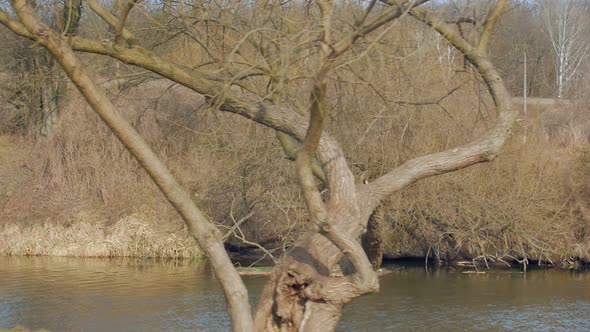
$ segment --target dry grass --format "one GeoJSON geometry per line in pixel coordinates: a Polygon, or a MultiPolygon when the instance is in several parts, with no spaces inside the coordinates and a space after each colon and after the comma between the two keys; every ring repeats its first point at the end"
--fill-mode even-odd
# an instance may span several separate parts
{"type": "Polygon", "coordinates": [[[13,194],[16,189],[30,178],[31,172],[24,166],[24,162],[30,155],[30,149],[23,146],[22,141],[17,138],[10,138],[6,136],[0,136],[0,203],[4,201],[13,194]]]}
{"type": "MultiPolygon", "coordinates": [[[[590,159],[587,146],[589,127],[584,104],[570,112],[539,107],[518,123],[517,134],[497,161],[421,182],[391,197],[387,249],[394,256],[434,256],[442,260],[498,256],[557,260],[570,257],[589,258],[590,210],[586,202],[590,202],[590,159]]],[[[61,112],[60,127],[50,139],[37,138],[32,127],[17,145],[0,138],[0,228],[2,252],[53,255],[108,256],[185,256],[199,255],[193,244],[185,238],[179,218],[145,173],[78,95],[71,90],[69,100],[61,112]],[[6,160],[7,150],[30,151],[34,152],[16,153],[6,160]]],[[[454,147],[478,137],[496,116],[481,80],[455,51],[439,53],[447,47],[434,33],[408,18],[378,40],[367,35],[352,53],[357,54],[330,76],[328,130],[339,140],[357,177],[371,180],[414,157],[454,147]]],[[[202,97],[161,79],[135,86],[128,85],[119,90],[111,86],[111,96],[117,106],[147,140],[210,219],[225,230],[245,215],[254,214],[241,228],[246,238],[276,247],[287,246],[308,228],[306,211],[294,177],[292,164],[285,158],[271,130],[207,107],[202,97]]],[[[306,12],[292,7],[292,21],[285,21],[285,36],[261,30],[259,38],[273,40],[277,47],[267,60],[298,58],[291,63],[273,63],[288,78],[306,77],[315,65],[313,54],[294,54],[289,29],[311,33],[292,22],[305,19],[306,12]]],[[[263,57],[247,43],[242,43],[242,32],[252,28],[231,20],[231,15],[224,18],[233,29],[207,28],[207,43],[211,42],[209,53],[238,48],[245,61],[259,62],[263,57]]],[[[222,62],[209,62],[211,55],[189,39],[177,38],[157,50],[162,55],[196,68],[205,63],[203,70],[221,69],[222,62]]],[[[310,79],[288,79],[274,97],[278,103],[303,110],[307,107],[310,79]]],[[[89,55],[85,58],[100,75],[113,75],[112,59],[98,61],[89,55]]],[[[264,96],[270,87],[265,76],[253,76],[243,81],[264,96]]],[[[143,19],[131,19],[130,24],[146,34],[155,34],[143,19]]],[[[16,119],[14,111],[0,108],[0,119],[16,119]]],[[[3,133],[23,133],[26,121],[16,129],[0,127],[3,133]]],[[[136,70],[122,65],[115,70],[125,75],[136,70]]],[[[231,237],[228,242],[239,246],[240,241],[231,237]]],[[[352,15],[351,11],[343,10],[340,15],[352,15]]]]}
{"type": "Polygon", "coordinates": [[[162,231],[167,228],[161,221],[157,220],[152,212],[146,210],[123,218],[111,225],[104,220],[89,215],[78,215],[71,218],[68,226],[62,224],[49,222],[38,224],[25,225],[14,223],[5,223],[0,225],[0,255],[60,256],[93,257],[147,257],[170,258],[186,258],[195,259],[203,256],[193,239],[189,237],[185,229],[181,228],[175,231],[162,231]]]}
{"type": "MultiPolygon", "coordinates": [[[[394,196],[390,202],[387,250],[393,256],[431,256],[444,260],[484,257],[513,257],[556,261],[573,257],[589,259],[590,221],[586,202],[590,201],[590,189],[584,185],[590,177],[588,150],[583,140],[571,141],[566,130],[559,131],[561,139],[548,135],[541,114],[519,121],[517,133],[496,162],[421,182],[394,196]]],[[[201,255],[193,241],[186,236],[179,218],[138,165],[78,97],[74,97],[63,113],[60,130],[51,139],[37,142],[32,155],[18,159],[31,170],[33,180],[23,183],[4,200],[0,234],[0,253],[15,255],[193,257],[201,255]]],[[[195,197],[195,203],[224,229],[253,210],[255,215],[242,227],[246,238],[275,246],[289,245],[306,227],[306,212],[292,173],[292,166],[284,157],[271,131],[234,117],[208,110],[198,96],[162,81],[155,81],[114,95],[115,101],[171,168],[182,184],[195,197]]],[[[330,128],[341,141],[357,175],[371,179],[414,156],[449,148],[478,135],[493,116],[488,100],[469,97],[478,87],[475,81],[437,105],[414,106],[402,104],[384,111],[381,103],[371,98],[370,89],[345,90],[346,85],[333,87],[338,102],[351,107],[351,111],[332,117],[330,128]],[[353,105],[365,106],[366,112],[353,112],[353,105]]],[[[433,89],[419,100],[435,99],[446,93],[447,89],[433,89]]],[[[19,145],[2,139],[4,150],[14,150],[19,145]]],[[[468,74],[459,74],[449,82],[460,85],[468,74]]],[[[393,91],[390,98],[412,98],[402,92],[393,91]]],[[[564,127],[579,132],[571,121],[564,127]]],[[[240,245],[240,240],[228,239],[231,244],[240,245]]],[[[368,76],[378,74],[365,71],[368,76]]]]}
{"type": "Polygon", "coordinates": [[[45,329],[31,330],[21,326],[17,326],[11,329],[4,329],[0,328],[0,332],[48,332],[50,331],[45,329]]]}
{"type": "MultiPolygon", "coordinates": [[[[570,135],[562,129],[563,140],[547,134],[542,115],[521,120],[515,136],[499,159],[492,163],[421,182],[394,196],[390,203],[387,249],[392,256],[431,256],[444,260],[484,257],[511,257],[558,261],[571,257],[589,259],[590,220],[586,203],[590,200],[590,189],[583,185],[590,176],[586,142],[566,140],[570,135]]],[[[64,110],[60,129],[52,139],[37,142],[33,153],[17,159],[30,170],[32,181],[22,182],[3,202],[3,218],[0,222],[0,252],[13,255],[195,257],[201,255],[192,240],[187,238],[179,218],[138,165],[78,97],[64,110]]],[[[306,212],[292,173],[292,166],[284,157],[271,131],[234,117],[208,110],[198,96],[162,81],[156,81],[114,95],[115,101],[171,168],[183,185],[195,197],[195,203],[224,229],[253,210],[255,215],[242,227],[246,238],[273,246],[289,245],[306,227],[306,212]]],[[[334,86],[335,100],[344,105],[364,105],[366,112],[346,112],[332,118],[331,130],[341,141],[358,177],[373,178],[413,156],[449,148],[476,136],[492,117],[489,100],[469,98],[478,86],[470,82],[464,89],[450,96],[439,105],[414,106],[403,104],[384,111],[380,103],[370,98],[370,90],[357,89],[345,90],[345,86],[334,86]]],[[[433,89],[419,100],[433,99],[445,94],[447,89],[433,89]]],[[[13,143],[3,138],[4,151],[19,149],[27,142],[13,143]]],[[[450,83],[461,84],[467,74],[458,74],[450,83]]],[[[394,90],[392,98],[410,97],[394,90]]],[[[7,171],[18,164],[3,162],[7,171]]],[[[570,120],[567,127],[579,132],[570,120]]],[[[229,239],[230,244],[239,245],[239,240],[229,239]]]]}
{"type": "MultiPolygon", "coordinates": [[[[10,148],[21,151],[28,144],[34,145],[33,153],[22,161],[30,171],[32,180],[16,188],[0,206],[4,215],[0,221],[3,243],[1,252],[8,254],[100,256],[125,256],[190,257],[199,255],[198,249],[184,239],[181,220],[139,165],[78,96],[72,96],[69,104],[64,108],[59,129],[50,139],[39,140],[30,138],[10,148]],[[29,235],[13,239],[11,235],[19,233],[29,235]],[[91,241],[92,234],[98,234],[96,241],[91,241]],[[155,224],[145,218],[160,220],[155,224]],[[147,216],[143,207],[150,207],[147,216]]],[[[241,119],[213,112],[204,107],[200,96],[160,80],[117,93],[113,97],[120,108],[169,166],[174,174],[194,198],[195,203],[222,229],[233,226],[234,222],[253,211],[253,215],[242,229],[246,238],[263,242],[272,241],[278,246],[292,242],[303,231],[306,213],[303,203],[298,200],[298,191],[286,160],[271,130],[256,126],[241,119]],[[275,222],[279,215],[281,223],[275,222]]],[[[229,238],[229,242],[239,246],[241,241],[229,238]]],[[[5,169],[15,169],[12,164],[5,169]]]]}
{"type": "Polygon", "coordinates": [[[560,142],[548,142],[542,127],[529,129],[526,144],[523,136],[518,135],[514,137],[497,160],[490,164],[476,166],[460,172],[426,180],[394,196],[390,202],[388,248],[391,255],[423,257],[427,255],[442,261],[455,261],[459,259],[486,258],[523,259],[536,260],[557,263],[563,260],[577,259],[590,260],[590,216],[588,212],[588,173],[584,158],[588,149],[586,145],[564,145],[560,142]]]}

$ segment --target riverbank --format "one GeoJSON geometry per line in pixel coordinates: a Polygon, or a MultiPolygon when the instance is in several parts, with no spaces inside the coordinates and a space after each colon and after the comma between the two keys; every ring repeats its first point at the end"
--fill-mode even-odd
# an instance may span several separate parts
{"type": "Polygon", "coordinates": [[[126,183],[122,181],[117,191],[108,193],[102,188],[100,202],[88,197],[93,196],[93,183],[88,183],[88,178],[96,175],[96,170],[105,167],[98,162],[80,171],[87,179],[75,178],[75,174],[61,174],[70,177],[58,180],[62,182],[75,182],[80,192],[74,192],[72,183],[64,188],[55,184],[58,174],[53,173],[50,164],[39,164],[39,157],[47,146],[34,146],[26,137],[0,136],[0,256],[51,256],[74,257],[134,257],[200,259],[204,256],[193,238],[188,235],[184,225],[172,209],[166,203],[155,188],[136,188],[129,182],[141,183],[146,181],[130,180],[126,183]],[[116,196],[106,199],[108,194],[116,196]]]}
{"type": "Polygon", "coordinates": [[[137,257],[187,259],[201,259],[203,255],[193,238],[181,227],[175,231],[167,231],[168,226],[149,216],[149,211],[136,213],[125,217],[112,224],[96,217],[81,215],[74,217],[66,224],[47,222],[38,224],[22,225],[11,223],[0,224],[0,255],[19,256],[49,256],[72,257],[137,257]]]}
{"type": "Polygon", "coordinates": [[[0,332],[51,332],[48,330],[44,329],[34,330],[30,330],[24,327],[23,327],[18,326],[11,329],[4,329],[0,328],[0,332]]]}
{"type": "MultiPolygon", "coordinates": [[[[531,107],[502,154],[494,162],[475,166],[459,172],[423,180],[394,195],[386,202],[383,229],[385,253],[390,258],[418,257],[445,263],[478,260],[484,265],[511,259],[543,262],[567,268],[590,261],[590,148],[586,141],[571,141],[585,131],[574,126],[582,115],[582,109],[568,113],[531,107]],[[569,113],[568,122],[560,118],[569,113]]],[[[0,134],[0,255],[41,255],[46,256],[199,258],[203,255],[186,232],[181,219],[138,164],[76,96],[62,110],[61,128],[50,138],[0,134]]],[[[174,87],[158,94],[162,87],[156,80],[144,90],[163,97],[153,100],[143,98],[144,94],[133,90],[117,99],[122,107],[193,198],[196,205],[227,234],[227,246],[236,260],[243,259],[244,242],[258,242],[271,250],[289,247],[310,226],[291,163],[285,157],[271,132],[229,118],[218,121],[226,115],[201,113],[188,132],[173,125],[182,122],[190,106],[203,101],[174,87]],[[186,111],[162,119],[159,112],[162,108],[186,111]],[[197,130],[208,135],[194,135],[197,130]]],[[[429,127],[414,132],[419,149],[415,154],[444,149],[432,136],[429,127]],[[433,146],[421,146],[418,142],[432,142],[433,146]]],[[[391,169],[399,161],[378,159],[388,157],[379,150],[366,158],[380,160],[378,169],[391,169]]],[[[356,174],[358,178],[379,176],[376,171],[366,170],[356,174]]]]}
{"type": "Polygon", "coordinates": [[[48,184],[40,181],[33,150],[23,139],[5,136],[0,136],[0,224],[0,255],[9,256],[55,256],[78,257],[151,257],[200,259],[202,255],[195,242],[186,232],[179,220],[161,218],[153,209],[145,206],[134,206],[123,215],[106,215],[98,210],[109,210],[109,205],[91,207],[80,198],[58,194],[56,190],[52,191],[48,184]]]}

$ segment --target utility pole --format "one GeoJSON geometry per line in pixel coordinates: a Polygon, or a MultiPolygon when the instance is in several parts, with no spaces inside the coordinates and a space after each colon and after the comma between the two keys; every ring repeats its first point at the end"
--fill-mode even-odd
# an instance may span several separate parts
{"type": "Polygon", "coordinates": [[[525,117],[527,114],[527,55],[526,46],[524,49],[524,61],[523,59],[524,67],[524,71],[523,76],[524,74],[523,83],[523,109],[525,117]]]}
{"type": "Polygon", "coordinates": [[[527,94],[528,96],[527,89],[528,91],[527,84],[527,50],[525,45],[523,55],[523,112],[523,116],[525,120],[524,126],[523,143],[527,143],[528,131],[528,127],[526,123],[527,117],[527,94]]]}

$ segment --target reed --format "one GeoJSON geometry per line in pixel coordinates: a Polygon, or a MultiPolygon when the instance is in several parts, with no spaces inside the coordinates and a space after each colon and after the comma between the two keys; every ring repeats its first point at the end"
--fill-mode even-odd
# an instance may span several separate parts
{"type": "Polygon", "coordinates": [[[203,256],[193,239],[181,228],[174,231],[162,231],[168,228],[147,211],[143,211],[122,218],[112,224],[95,216],[81,214],[72,218],[67,225],[62,223],[48,222],[25,225],[17,223],[8,223],[0,224],[0,255],[56,256],[77,257],[123,257],[199,259],[203,256]]]}

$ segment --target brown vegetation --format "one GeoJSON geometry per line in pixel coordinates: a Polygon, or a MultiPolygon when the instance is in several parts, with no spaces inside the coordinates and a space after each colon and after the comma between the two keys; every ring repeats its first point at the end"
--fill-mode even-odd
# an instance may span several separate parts
{"type": "MultiPolygon", "coordinates": [[[[39,140],[33,135],[22,138],[3,136],[2,141],[2,186],[7,192],[2,195],[3,218],[0,224],[7,224],[3,234],[6,240],[0,243],[0,251],[6,254],[105,256],[121,256],[134,255],[162,257],[193,257],[199,253],[190,239],[174,244],[171,238],[186,238],[183,225],[149,178],[78,96],[73,95],[62,111],[61,126],[50,139],[39,140]],[[137,251],[133,240],[141,229],[149,235],[141,241],[147,249],[137,251]],[[117,238],[114,245],[109,245],[101,239],[93,239],[92,233],[117,238]],[[134,224],[127,222],[130,218],[140,223],[121,234],[121,227],[134,224]],[[30,234],[25,237],[12,237],[15,233],[30,234]],[[45,241],[36,242],[50,232],[55,236],[47,236],[45,241]],[[72,228],[67,235],[58,236],[65,229],[72,228]],[[35,146],[30,153],[27,146],[35,146]]],[[[203,105],[201,97],[192,97],[187,90],[161,80],[157,80],[123,91],[116,91],[115,99],[128,118],[159,153],[182,183],[193,195],[194,202],[228,231],[235,222],[251,212],[255,212],[241,229],[245,239],[272,243],[269,249],[289,245],[302,231],[306,214],[303,203],[297,200],[298,192],[295,178],[284,169],[290,162],[285,159],[272,133],[268,130],[222,114],[214,114],[203,105]],[[271,225],[279,213],[286,223],[278,227],[271,225]],[[191,112],[201,107],[204,113],[191,112]],[[163,109],[175,111],[161,114],[163,109]]],[[[244,244],[232,236],[228,243],[239,246],[244,244]]]]}
{"type": "Polygon", "coordinates": [[[0,328],[0,332],[49,332],[48,330],[44,329],[34,330],[30,330],[26,328],[18,326],[11,329],[4,329],[0,328]]]}
{"type": "MultiPolygon", "coordinates": [[[[228,227],[241,218],[255,212],[241,228],[245,239],[265,244],[269,249],[286,248],[307,228],[307,213],[286,160],[269,130],[211,110],[202,97],[192,95],[184,88],[142,74],[123,80],[109,80],[105,83],[116,103],[167,163],[197,203],[211,218],[228,227]],[[277,216],[286,222],[276,223],[277,216]]],[[[450,147],[472,137],[489,125],[491,106],[488,101],[468,96],[484,89],[469,71],[464,71],[460,57],[437,59],[440,42],[428,33],[420,36],[424,45],[406,56],[395,58],[413,45],[410,39],[406,46],[394,29],[389,42],[374,45],[375,55],[358,60],[329,87],[340,113],[328,120],[329,129],[342,143],[359,178],[372,179],[410,157],[450,147]],[[396,111],[384,110],[375,97],[398,102],[396,111]],[[405,74],[407,68],[414,68],[415,76],[405,74]],[[365,112],[352,112],[361,104],[365,112]],[[386,74],[379,62],[387,61],[386,74]],[[391,150],[391,142],[398,142],[395,148],[391,150]]],[[[169,234],[182,234],[182,225],[148,178],[108,131],[77,97],[71,97],[62,110],[61,129],[49,140],[36,139],[34,121],[22,128],[22,114],[5,103],[2,123],[5,134],[26,129],[24,138],[11,137],[13,149],[3,151],[18,151],[18,161],[4,162],[11,155],[4,152],[0,178],[4,215],[2,223],[67,226],[88,218],[99,223],[96,228],[106,230],[131,215],[138,217],[142,211],[148,211],[146,218],[158,220],[158,229],[163,229],[169,234]]],[[[568,183],[583,183],[569,167],[576,164],[577,147],[564,147],[574,140],[577,146],[584,141],[583,106],[576,112],[560,112],[561,108],[533,103],[528,122],[519,122],[518,135],[527,135],[528,145],[520,146],[521,138],[513,139],[509,155],[501,158],[492,168],[484,167],[420,184],[415,187],[435,186],[430,182],[445,182],[437,185],[449,200],[438,199],[426,205],[441,204],[435,210],[447,210],[447,219],[458,194],[456,184],[468,179],[461,187],[477,187],[492,192],[503,192],[494,186],[482,187],[478,182],[499,183],[493,176],[505,174],[526,176],[519,181],[507,179],[506,184],[531,184],[531,174],[537,174],[540,188],[564,188],[553,192],[543,206],[546,210],[583,211],[578,207],[560,209],[572,194],[561,173],[569,174],[568,183]],[[551,160],[543,167],[544,173],[531,172],[523,167],[534,167],[539,156],[538,151],[551,160]],[[550,151],[542,139],[529,137],[541,134],[542,130],[552,143],[550,151]],[[498,167],[505,168],[500,174],[489,173],[498,167]],[[553,163],[561,168],[561,172],[553,172],[553,163]],[[567,163],[555,161],[564,158],[572,161],[567,163]]],[[[393,257],[434,255],[447,229],[430,229],[428,236],[415,235],[402,221],[415,219],[431,220],[430,212],[418,217],[405,214],[406,208],[392,208],[388,214],[388,224],[395,226],[387,239],[387,252],[393,257]]],[[[189,44],[165,49],[177,60],[194,61],[194,49],[189,44]]],[[[507,13],[498,35],[505,36],[506,30],[526,21],[514,21],[525,9],[518,8],[507,13]]],[[[454,244],[453,255],[437,255],[443,260],[454,256],[475,257],[484,255],[487,251],[475,246],[464,252],[454,244]]],[[[404,196],[403,205],[412,206],[426,202],[416,187],[404,196]]],[[[500,199],[486,215],[499,217],[509,210],[500,199]]],[[[548,220],[533,213],[524,213],[525,209],[516,209],[518,220],[548,220]]],[[[107,74],[108,63],[94,58],[97,71],[107,74]]],[[[491,50],[492,54],[504,52],[502,39],[497,39],[491,50]]],[[[519,251],[523,257],[540,258],[547,257],[529,250],[519,251]]],[[[234,246],[251,246],[232,236],[227,240],[234,246]]],[[[408,34],[417,27],[408,20],[402,26],[408,34]]],[[[306,86],[293,86],[293,94],[304,93],[306,86]]],[[[467,197],[488,197],[485,192],[473,192],[467,197]]],[[[509,202],[516,207],[528,205],[517,200],[509,202]]],[[[564,250],[559,255],[566,259],[572,250],[564,250]]],[[[454,209],[453,219],[461,217],[458,209],[454,209]]],[[[5,79],[3,84],[14,84],[12,79],[5,79]]],[[[568,215],[574,225],[580,221],[568,215]]],[[[4,147],[10,140],[3,137],[4,147]]],[[[391,198],[398,204],[401,198],[391,198]]]]}
{"type": "MultiPolygon", "coordinates": [[[[580,132],[588,132],[583,122],[577,120],[584,107],[557,108],[550,102],[539,103],[532,101],[529,106],[530,114],[521,120],[505,154],[494,163],[417,184],[391,198],[385,220],[387,257],[430,257],[444,261],[481,257],[561,261],[573,257],[590,260],[587,237],[589,233],[587,171],[588,150],[584,140],[570,140],[580,132]],[[561,128],[559,133],[549,134],[556,127],[561,128]]],[[[75,96],[63,110],[62,127],[51,140],[36,143],[16,138],[3,137],[0,180],[3,184],[3,239],[0,249],[5,254],[92,256],[116,256],[193,257],[199,255],[191,240],[171,241],[185,236],[182,225],[149,180],[91,112],[75,96]],[[117,237],[115,246],[94,236],[117,237]],[[28,153],[30,144],[39,146],[28,153]],[[94,137],[112,137],[99,140],[94,137]]],[[[184,90],[160,79],[116,94],[117,103],[166,160],[185,187],[195,194],[195,202],[216,220],[228,227],[251,211],[256,212],[241,226],[247,240],[264,243],[270,249],[288,247],[306,226],[306,213],[292,174],[284,170],[288,164],[270,131],[227,116],[192,112],[201,102],[184,90]],[[279,215],[287,221],[283,224],[271,223],[279,215]],[[174,109],[175,113],[156,113],[163,108],[174,109]],[[155,98],[140,98],[144,91],[155,98]]],[[[422,108],[428,115],[416,120],[416,107],[410,108],[407,113],[373,123],[376,115],[370,110],[350,120],[333,124],[349,134],[341,138],[351,149],[358,178],[371,178],[382,168],[386,169],[397,164],[400,157],[381,154],[381,147],[406,132],[406,140],[397,153],[406,154],[443,148],[446,143],[432,134],[454,133],[445,139],[452,141],[462,139],[451,116],[466,130],[473,119],[469,109],[463,114],[445,114],[431,106],[422,108]],[[359,149],[353,141],[382,142],[359,149]],[[371,134],[358,124],[372,125],[371,134]]],[[[442,106],[457,111],[456,105],[478,104],[461,95],[468,92],[466,86],[442,106]]],[[[363,96],[360,89],[351,94],[341,94],[340,103],[351,104],[363,96]]],[[[230,240],[234,246],[249,246],[234,238],[230,240]]],[[[433,90],[432,95],[444,94],[444,90],[433,90]]]]}
{"type": "MultiPolygon", "coordinates": [[[[235,330],[252,329],[246,295],[221,246],[221,241],[254,245],[253,240],[281,248],[290,247],[271,275],[254,319],[259,330],[334,327],[344,303],[377,288],[376,277],[357,239],[370,222],[381,220],[383,225],[369,224],[372,234],[385,233],[389,250],[447,261],[466,258],[503,261],[537,259],[551,262],[588,257],[586,189],[577,181],[585,178],[586,130],[579,117],[547,112],[527,114],[521,119],[518,133],[507,146],[509,153],[490,168],[478,166],[469,171],[426,180],[400,192],[416,181],[494,159],[505,143],[516,115],[511,106],[511,96],[486,55],[493,28],[509,2],[500,0],[496,6],[481,6],[473,19],[436,14],[414,2],[401,6],[391,0],[369,17],[373,6],[343,8],[321,0],[312,16],[295,5],[263,7],[262,19],[242,20],[211,7],[207,13],[219,20],[210,40],[209,26],[187,27],[184,7],[177,13],[151,11],[160,27],[166,14],[180,19],[163,31],[178,31],[200,41],[193,45],[180,38],[160,48],[156,37],[144,34],[143,22],[129,15],[134,4],[120,2],[113,15],[92,0],[88,4],[110,27],[101,32],[114,35],[114,40],[98,41],[77,36],[65,38],[41,24],[25,1],[14,1],[17,18],[0,11],[1,22],[13,31],[46,47],[59,61],[75,85],[184,218],[189,231],[211,261],[225,289],[235,330]],[[106,55],[157,73],[190,89],[151,82],[130,90],[118,64],[115,69],[114,93],[107,97],[85,70],[72,50],[106,55]],[[289,157],[296,159],[296,176],[292,175],[270,127],[291,138],[280,140],[289,157]],[[279,9],[307,24],[306,30],[293,29],[292,22],[273,22],[279,9]],[[427,60],[434,47],[448,49],[437,61],[427,60]],[[243,116],[268,128],[220,114],[218,110],[243,116]],[[403,27],[391,33],[383,25],[394,20],[403,27]],[[284,43],[306,44],[294,54],[284,43]],[[438,39],[418,21],[425,23],[447,40],[438,39]],[[298,152],[289,151],[288,140],[293,141],[298,152]],[[141,39],[150,43],[149,49],[138,45],[141,39]],[[417,20],[398,18],[407,12],[417,20]],[[233,239],[222,238],[224,227],[233,239]],[[325,125],[334,135],[321,134],[325,125]],[[461,24],[473,22],[466,33],[461,24]],[[309,126],[304,122],[307,110],[310,114],[309,126]],[[290,222],[276,223],[277,215],[290,222]],[[350,18],[349,11],[365,16],[350,18]],[[397,68],[412,68],[410,75],[397,68]],[[323,181],[318,185],[311,172],[323,181]],[[115,108],[126,109],[122,117],[115,108]],[[297,181],[303,193],[298,198],[297,181]],[[217,229],[208,220],[217,220],[217,229]]],[[[125,255],[133,253],[133,241],[144,241],[141,250],[149,255],[174,255],[177,249],[155,242],[142,227],[134,231],[129,215],[142,220],[153,213],[155,219],[168,224],[168,235],[182,229],[174,212],[126,152],[91,113],[60,108],[59,128],[41,121],[43,140],[32,134],[23,139],[36,145],[28,161],[32,179],[4,200],[7,220],[29,220],[30,230],[49,219],[62,235],[84,223],[64,218],[90,211],[99,216],[89,229],[103,233],[91,251],[104,254],[118,228],[131,231],[116,249],[125,255]],[[40,206],[41,214],[18,206],[40,206]]],[[[68,252],[68,248],[29,248],[29,253],[53,254],[68,252]]],[[[257,11],[241,4],[233,9],[254,15],[257,11]]],[[[68,107],[79,109],[81,104],[73,94],[68,107]]],[[[62,243],[65,238],[49,233],[40,235],[62,243]]],[[[7,226],[3,229],[11,235],[23,230],[7,226]]],[[[14,118],[15,108],[5,111],[5,118],[14,118]]],[[[383,247],[377,242],[368,241],[376,249],[383,247]]],[[[79,234],[90,231],[79,226],[79,234]]]]}

